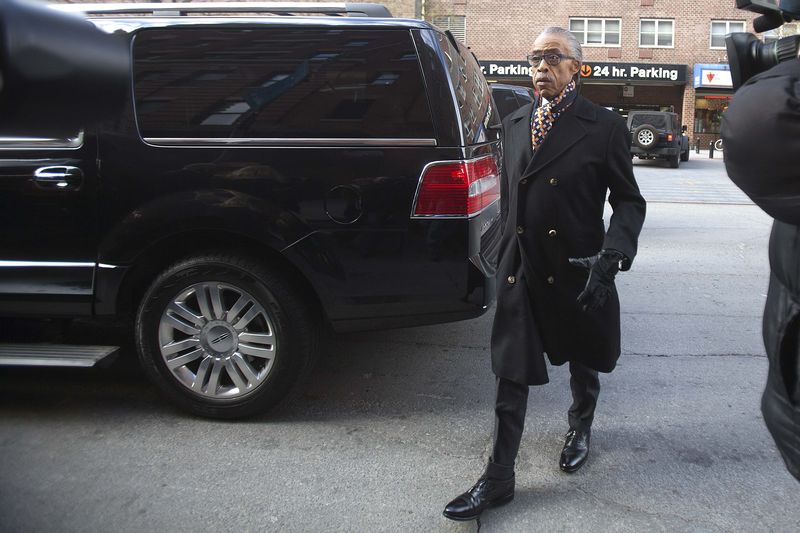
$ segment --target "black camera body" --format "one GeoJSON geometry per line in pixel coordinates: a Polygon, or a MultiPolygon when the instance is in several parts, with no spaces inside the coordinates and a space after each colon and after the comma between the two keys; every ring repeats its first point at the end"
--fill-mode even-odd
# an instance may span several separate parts
{"type": "MultiPolygon", "coordinates": [[[[734,89],[737,89],[753,75],[765,71],[781,62],[797,58],[800,50],[800,35],[788,36],[771,43],[763,43],[750,33],[732,33],[726,39],[726,47],[731,70],[734,89]]],[[[786,22],[800,19],[800,0],[736,0],[737,8],[755,12],[761,15],[754,20],[754,28],[758,33],[779,27],[786,22]]]]}

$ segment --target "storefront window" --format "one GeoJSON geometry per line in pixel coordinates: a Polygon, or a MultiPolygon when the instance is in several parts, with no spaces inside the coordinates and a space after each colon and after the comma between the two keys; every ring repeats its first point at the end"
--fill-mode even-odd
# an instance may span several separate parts
{"type": "Polygon", "coordinates": [[[718,95],[696,96],[694,133],[706,133],[719,134],[722,113],[726,110],[730,100],[730,96],[718,95]]]}

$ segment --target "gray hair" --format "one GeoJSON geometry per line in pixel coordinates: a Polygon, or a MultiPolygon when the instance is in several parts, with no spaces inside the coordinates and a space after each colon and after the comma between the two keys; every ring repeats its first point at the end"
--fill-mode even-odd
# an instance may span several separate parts
{"type": "Polygon", "coordinates": [[[566,40],[570,49],[570,55],[580,62],[582,63],[583,58],[581,45],[579,42],[571,32],[561,27],[552,26],[547,28],[541,32],[542,35],[547,34],[553,34],[563,36],[566,40]]]}

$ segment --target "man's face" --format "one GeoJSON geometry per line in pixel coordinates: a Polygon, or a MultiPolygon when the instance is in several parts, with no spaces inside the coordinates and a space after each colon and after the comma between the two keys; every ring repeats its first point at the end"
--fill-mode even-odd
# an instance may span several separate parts
{"type": "MultiPolygon", "coordinates": [[[[545,60],[540,61],[538,65],[531,65],[531,74],[534,86],[544,98],[550,100],[556,96],[563,90],[580,68],[578,60],[563,58],[558,65],[553,66],[548,64],[545,60]]],[[[535,41],[531,53],[538,56],[554,53],[566,56],[570,55],[569,47],[566,39],[563,35],[542,33],[535,41]]]]}

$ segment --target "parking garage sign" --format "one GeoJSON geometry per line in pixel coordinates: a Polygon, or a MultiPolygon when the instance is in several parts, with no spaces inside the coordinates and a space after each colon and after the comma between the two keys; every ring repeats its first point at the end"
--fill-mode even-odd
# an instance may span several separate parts
{"type": "MultiPolygon", "coordinates": [[[[602,63],[587,61],[582,66],[580,74],[585,81],[620,81],[632,83],[656,83],[685,84],[687,79],[687,65],[663,64],[617,63],[602,63]]],[[[496,79],[529,78],[531,69],[527,62],[505,61],[480,61],[481,67],[484,74],[487,78],[496,79]]]]}
{"type": "Polygon", "coordinates": [[[686,65],[664,64],[618,63],[599,63],[588,61],[583,64],[581,70],[581,77],[590,80],[608,80],[632,82],[667,82],[682,84],[686,82],[687,69],[686,65]]]}

